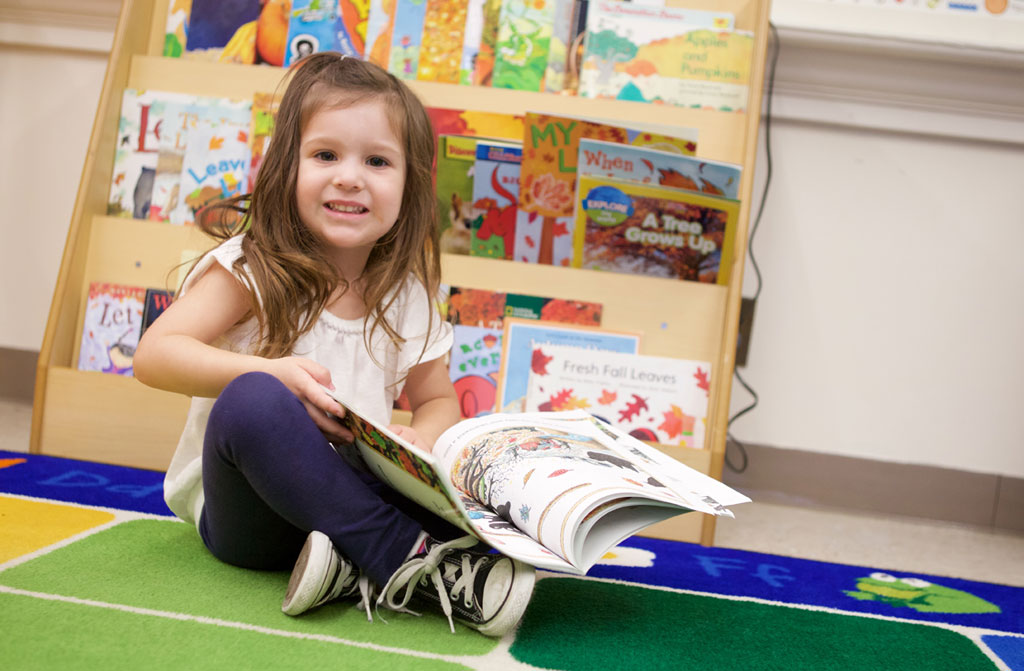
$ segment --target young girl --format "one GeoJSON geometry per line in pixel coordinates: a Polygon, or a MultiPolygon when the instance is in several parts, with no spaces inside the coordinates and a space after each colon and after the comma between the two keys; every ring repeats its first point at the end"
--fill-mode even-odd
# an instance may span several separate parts
{"type": "Polygon", "coordinates": [[[389,422],[393,401],[403,386],[413,409],[411,426],[390,428],[428,451],[441,432],[459,418],[457,402],[443,359],[452,343],[451,327],[439,319],[434,302],[439,286],[438,219],[432,183],[434,140],[428,115],[407,86],[375,65],[331,53],[319,53],[294,65],[277,116],[274,134],[251,194],[225,203],[199,217],[202,227],[223,242],[195,264],[175,301],[145,333],[134,358],[135,376],[148,385],[193,396],[187,422],[165,479],[165,499],[176,516],[195,524],[206,547],[223,562],[255,569],[293,569],[282,609],[293,616],[333,599],[360,592],[369,617],[371,581],[380,591],[377,605],[402,611],[414,595],[429,601],[487,635],[500,636],[515,626],[525,609],[534,583],[534,569],[500,555],[472,550],[475,540],[407,501],[367,473],[350,444],[353,435],[338,422],[344,410],[322,387],[330,388],[372,418],[389,422]]]}

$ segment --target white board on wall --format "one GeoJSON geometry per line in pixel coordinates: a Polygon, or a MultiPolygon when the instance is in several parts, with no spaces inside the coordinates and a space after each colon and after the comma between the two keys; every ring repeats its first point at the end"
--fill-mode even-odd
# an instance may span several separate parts
{"type": "Polygon", "coordinates": [[[1024,53],[1024,0],[772,0],[771,19],[776,26],[812,31],[891,39],[951,46],[960,46],[988,50],[1024,53]]]}

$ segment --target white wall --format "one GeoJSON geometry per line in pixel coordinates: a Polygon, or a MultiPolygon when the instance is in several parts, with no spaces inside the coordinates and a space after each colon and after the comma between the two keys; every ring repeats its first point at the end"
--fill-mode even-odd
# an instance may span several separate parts
{"type": "MultiPolygon", "coordinates": [[[[1024,57],[984,59],[980,54],[886,53],[881,43],[832,44],[824,55],[815,40],[783,31],[771,134],[773,173],[762,222],[754,238],[754,253],[764,277],[743,377],[760,396],[759,406],[735,422],[731,431],[740,441],[842,455],[1024,477],[1024,452],[1018,445],[1024,365],[1024,263],[1024,57]]],[[[734,384],[732,413],[751,402],[751,396],[734,384]]],[[[753,295],[756,283],[748,262],[743,293],[753,295]]],[[[762,139],[758,179],[766,178],[766,158],[762,139]]]]}
{"type": "MultiPolygon", "coordinates": [[[[1024,374],[1024,272],[1020,260],[1024,236],[1024,57],[967,50],[915,49],[783,30],[771,126],[774,170],[764,218],[753,245],[764,276],[745,375],[761,397],[759,407],[736,422],[731,432],[741,440],[756,444],[1024,477],[1024,452],[1018,445],[1017,378],[1024,374]]],[[[0,135],[4,159],[0,173],[0,312],[0,347],[39,349],[102,78],[114,13],[112,0],[95,0],[67,6],[44,17],[42,28],[20,14],[16,28],[0,0],[0,135]],[[47,48],[54,35],[80,46],[67,52],[47,48]],[[59,21],[79,6],[75,28],[59,21]]],[[[746,405],[750,397],[736,384],[733,395],[734,411],[746,405]]],[[[754,292],[753,273],[748,263],[744,293],[754,292]]],[[[757,179],[766,177],[763,147],[757,179]]]]}
{"type": "Polygon", "coordinates": [[[45,0],[29,10],[18,9],[19,3],[0,0],[0,177],[0,323],[0,347],[39,351],[104,75],[118,3],[107,0],[45,0]]]}

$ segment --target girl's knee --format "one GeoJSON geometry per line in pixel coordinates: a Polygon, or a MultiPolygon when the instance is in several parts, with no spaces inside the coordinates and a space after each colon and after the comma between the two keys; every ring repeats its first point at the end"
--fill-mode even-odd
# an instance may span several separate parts
{"type": "Polygon", "coordinates": [[[258,372],[248,372],[234,379],[223,389],[214,404],[210,414],[209,426],[231,427],[241,424],[250,427],[265,421],[272,421],[290,412],[299,411],[305,412],[304,408],[293,393],[278,379],[266,373],[258,372]]]}

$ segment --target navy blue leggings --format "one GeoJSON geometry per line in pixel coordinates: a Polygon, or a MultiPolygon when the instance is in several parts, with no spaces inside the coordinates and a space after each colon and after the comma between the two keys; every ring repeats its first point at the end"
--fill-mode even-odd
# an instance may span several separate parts
{"type": "Polygon", "coordinates": [[[232,381],[221,393],[211,411],[204,441],[202,472],[205,501],[199,525],[200,534],[207,547],[221,561],[248,568],[278,570],[291,568],[310,530],[318,530],[379,585],[383,585],[405,559],[422,529],[443,539],[464,535],[439,518],[420,508],[338,454],[313,422],[300,400],[277,379],[264,373],[248,373],[232,381]]]}

